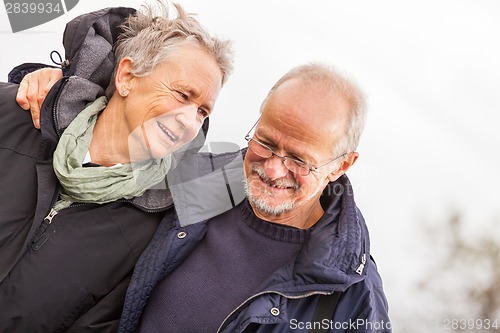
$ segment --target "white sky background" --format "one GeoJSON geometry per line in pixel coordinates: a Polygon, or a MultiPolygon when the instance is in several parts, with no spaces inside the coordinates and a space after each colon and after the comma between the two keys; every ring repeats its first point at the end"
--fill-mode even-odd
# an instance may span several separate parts
{"type": "MultiPolygon", "coordinates": [[[[198,13],[202,23],[219,36],[233,39],[236,52],[235,72],[221,92],[212,119],[208,142],[224,141],[244,145],[243,136],[258,117],[260,103],[273,83],[291,67],[313,60],[328,62],[355,78],[368,97],[369,117],[359,150],[360,158],[349,174],[353,183],[357,202],[367,221],[372,236],[372,250],[383,278],[393,317],[396,321],[417,306],[412,285],[427,267],[427,260],[418,248],[433,246],[423,237],[422,222],[443,223],[450,209],[457,208],[464,214],[471,231],[500,216],[496,189],[500,187],[500,132],[497,128],[500,117],[499,91],[500,87],[500,2],[493,0],[429,0],[409,3],[395,0],[359,1],[324,0],[296,1],[179,0],[186,10],[198,13]]],[[[23,32],[12,34],[4,9],[0,13],[0,80],[6,80],[8,71],[16,65],[25,62],[50,62],[49,53],[54,49],[64,54],[61,41],[65,23],[77,15],[104,7],[123,5],[137,8],[143,2],[106,0],[96,1],[81,0],[74,9],[55,20],[23,32]]]]}

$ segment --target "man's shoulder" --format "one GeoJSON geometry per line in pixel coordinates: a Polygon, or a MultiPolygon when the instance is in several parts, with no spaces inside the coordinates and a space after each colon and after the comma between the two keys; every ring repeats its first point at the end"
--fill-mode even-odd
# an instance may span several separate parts
{"type": "Polygon", "coordinates": [[[391,332],[391,326],[388,313],[388,303],[383,288],[382,280],[375,264],[371,256],[365,267],[365,275],[363,280],[350,286],[343,294],[340,299],[338,310],[336,315],[344,320],[355,321],[371,327],[376,326],[380,328],[380,332],[391,332]]]}

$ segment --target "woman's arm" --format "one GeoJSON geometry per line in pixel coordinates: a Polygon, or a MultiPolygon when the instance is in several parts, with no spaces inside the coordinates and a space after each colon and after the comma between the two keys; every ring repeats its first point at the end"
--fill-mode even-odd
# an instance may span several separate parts
{"type": "Polygon", "coordinates": [[[46,96],[54,84],[63,76],[61,69],[49,68],[43,68],[30,73],[25,76],[20,83],[16,98],[17,103],[25,110],[30,110],[35,128],[40,128],[40,108],[46,96]]]}

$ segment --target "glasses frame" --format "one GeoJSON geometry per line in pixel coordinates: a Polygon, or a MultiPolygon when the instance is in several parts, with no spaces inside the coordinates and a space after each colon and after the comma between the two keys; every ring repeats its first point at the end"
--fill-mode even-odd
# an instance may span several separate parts
{"type": "Polygon", "coordinates": [[[247,133],[244,138],[247,142],[253,141],[271,152],[270,156],[266,157],[256,153],[248,147],[253,153],[263,158],[267,159],[276,156],[282,160],[284,166],[291,172],[295,174],[297,173],[289,168],[285,162],[286,160],[290,160],[300,166],[305,166],[308,170],[306,174],[298,173],[302,176],[306,176],[313,172],[318,172],[318,170],[325,167],[331,163],[348,154],[349,153],[345,153],[336,157],[329,161],[321,165],[316,167],[292,157],[282,156],[278,154],[270,147],[256,139],[252,136],[251,138],[250,134],[259,122],[260,118],[257,121],[247,133]]]}

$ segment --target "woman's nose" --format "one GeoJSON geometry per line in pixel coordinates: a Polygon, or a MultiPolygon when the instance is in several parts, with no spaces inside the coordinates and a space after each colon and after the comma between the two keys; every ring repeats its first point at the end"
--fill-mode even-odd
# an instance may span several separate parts
{"type": "Polygon", "coordinates": [[[201,125],[198,121],[198,108],[196,105],[192,104],[188,106],[184,106],[181,111],[180,109],[176,116],[176,120],[181,124],[184,130],[189,131],[193,131],[198,129],[201,125]]]}

